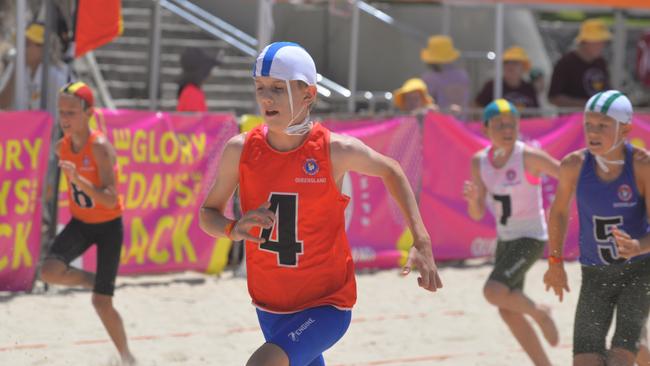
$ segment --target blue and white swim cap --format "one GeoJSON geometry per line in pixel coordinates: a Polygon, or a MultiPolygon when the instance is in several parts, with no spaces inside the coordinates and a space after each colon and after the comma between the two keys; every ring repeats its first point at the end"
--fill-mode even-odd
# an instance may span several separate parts
{"type": "Polygon", "coordinates": [[[608,90],[596,94],[589,99],[585,106],[585,112],[597,112],[608,116],[621,123],[628,124],[632,122],[633,107],[629,99],[622,93],[616,90],[608,90]]]}
{"type": "Polygon", "coordinates": [[[257,58],[253,70],[253,77],[262,76],[267,76],[286,81],[297,80],[303,81],[309,85],[316,85],[317,81],[317,74],[315,64],[312,58],[309,54],[303,47],[296,43],[290,42],[276,42],[266,46],[257,58]]]}

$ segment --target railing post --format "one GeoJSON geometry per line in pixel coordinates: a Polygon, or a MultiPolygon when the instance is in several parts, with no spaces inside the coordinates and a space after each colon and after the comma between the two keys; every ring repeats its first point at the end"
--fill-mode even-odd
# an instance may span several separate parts
{"type": "Polygon", "coordinates": [[[54,2],[50,1],[45,1],[45,7],[44,42],[43,46],[42,69],[41,91],[40,107],[41,110],[47,110],[51,113],[55,112],[58,109],[53,106],[47,104],[51,97],[49,87],[49,75],[51,60],[50,56],[52,49],[50,40],[52,37],[54,9],[54,2]],[[52,111],[47,109],[52,107],[52,111]]]}
{"type": "Polygon", "coordinates": [[[348,102],[348,111],[354,114],[356,107],[357,81],[358,49],[359,33],[359,19],[360,17],[358,0],[352,0],[351,3],[352,8],[351,23],[350,55],[349,64],[349,83],[350,96],[348,102]]]}
{"type": "Polygon", "coordinates": [[[25,54],[26,44],[25,34],[26,28],[26,0],[17,0],[16,5],[16,49],[17,51],[15,61],[14,107],[15,110],[23,110],[27,109],[27,94],[26,89],[27,85],[26,74],[26,58],[25,54]]]}
{"type": "Polygon", "coordinates": [[[151,37],[150,50],[149,85],[149,110],[156,110],[158,107],[158,99],[160,79],[160,62],[161,40],[161,7],[160,0],[153,0],[152,6],[151,37]]]}
{"type": "Polygon", "coordinates": [[[619,89],[623,86],[624,76],[625,50],[627,38],[627,33],[625,23],[625,16],[623,10],[615,10],[614,37],[612,46],[613,50],[612,81],[612,87],[615,89],[619,89]]]}
{"type": "Polygon", "coordinates": [[[500,2],[495,5],[496,14],[495,19],[495,69],[493,93],[493,98],[496,99],[501,98],[503,94],[503,60],[504,38],[504,4],[500,2]]]}
{"type": "Polygon", "coordinates": [[[271,42],[274,30],[273,11],[273,1],[269,0],[258,0],[258,17],[257,30],[258,42],[257,51],[261,52],[263,48],[271,42]]]}

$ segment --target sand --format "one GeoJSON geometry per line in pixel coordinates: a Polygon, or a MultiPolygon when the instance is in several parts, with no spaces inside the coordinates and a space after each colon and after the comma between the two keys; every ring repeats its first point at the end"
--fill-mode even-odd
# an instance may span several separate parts
{"type": "MultiPolygon", "coordinates": [[[[483,299],[481,288],[492,267],[478,259],[461,268],[442,266],[441,274],[445,287],[435,295],[417,287],[415,275],[402,279],[395,270],[358,274],[358,302],[353,312],[352,323],[345,337],[324,355],[328,366],[413,365],[526,365],[531,364],[500,318],[497,311],[483,299]]],[[[245,279],[234,277],[230,272],[218,277],[194,273],[133,277],[119,277],[115,302],[124,319],[131,347],[141,365],[244,365],[250,354],[264,342],[247,292],[245,279]]],[[[91,365],[112,365],[116,360],[116,353],[93,310],[88,291],[56,287],[44,293],[37,291],[32,294],[0,294],[0,365],[91,365]]],[[[542,279],[547,263],[540,261],[533,266],[527,277],[526,291],[535,301],[550,305],[560,331],[560,345],[553,348],[544,343],[554,365],[569,365],[571,360],[572,326],[580,279],[579,264],[569,262],[566,266],[572,291],[561,304],[550,292],[545,292],[542,279]]]]}

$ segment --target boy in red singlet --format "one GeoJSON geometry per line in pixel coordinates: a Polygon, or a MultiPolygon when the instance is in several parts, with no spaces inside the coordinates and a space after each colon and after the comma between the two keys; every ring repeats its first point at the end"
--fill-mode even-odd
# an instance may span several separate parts
{"type": "Polygon", "coordinates": [[[92,303],[103,324],[119,353],[124,366],[135,364],[135,360],[128,347],[124,327],[120,316],[113,306],[112,300],[119,263],[123,237],[122,213],[123,207],[117,191],[118,169],[115,152],[111,144],[100,131],[91,130],[88,123],[93,113],[93,92],[84,82],[73,82],[63,87],[59,94],[59,120],[64,136],[57,144],[56,150],[60,160],[59,165],[69,182],[69,203],[72,219],[55,239],[41,269],[41,279],[47,283],[74,286],[82,286],[93,290],[92,303]],[[69,266],[70,262],[84,253],[93,244],[97,244],[97,273],[86,272],[69,266]]]}
{"type": "Polygon", "coordinates": [[[248,362],[248,366],[324,366],[322,353],[336,343],[347,330],[356,298],[356,288],[353,264],[345,232],[344,211],[350,198],[340,193],[344,173],[350,171],[380,177],[400,207],[414,236],[414,245],[410,252],[404,275],[415,265],[420,272],[419,285],[430,292],[442,287],[432,253],[430,238],[422,221],[415,198],[405,175],[397,162],[376,152],[357,139],[332,133],[321,125],[309,121],[309,109],[316,99],[316,68],[310,55],[299,45],[287,41],[268,45],[257,58],[254,74],[257,101],[266,123],[248,133],[236,136],[228,142],[222,155],[216,180],[201,209],[200,222],[204,231],[213,236],[227,236],[234,240],[246,240],[248,286],[266,342],[253,353],[248,362]],[[235,222],[224,216],[224,208],[238,184],[244,216],[235,222]]]}

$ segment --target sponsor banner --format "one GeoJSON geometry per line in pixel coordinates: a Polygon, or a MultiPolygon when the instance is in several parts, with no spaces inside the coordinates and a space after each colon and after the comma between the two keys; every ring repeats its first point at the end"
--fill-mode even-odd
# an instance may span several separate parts
{"type": "Polygon", "coordinates": [[[2,112],[0,116],[0,120],[4,127],[0,137],[0,291],[26,291],[31,290],[40,254],[41,239],[42,185],[46,173],[52,123],[50,116],[44,112],[2,112]]]}

